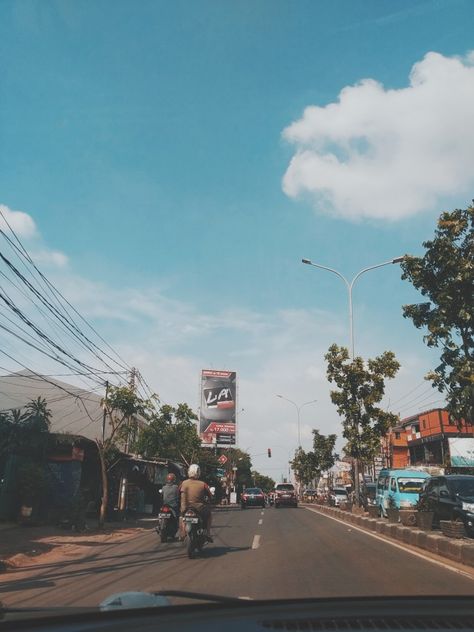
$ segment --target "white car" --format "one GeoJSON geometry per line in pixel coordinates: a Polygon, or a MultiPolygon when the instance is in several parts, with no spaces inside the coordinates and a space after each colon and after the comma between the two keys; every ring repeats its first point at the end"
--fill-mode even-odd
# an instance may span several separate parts
{"type": "Polygon", "coordinates": [[[335,488],[331,491],[330,496],[330,504],[334,506],[339,506],[343,502],[348,501],[348,496],[346,488],[338,487],[340,488],[335,488]]]}

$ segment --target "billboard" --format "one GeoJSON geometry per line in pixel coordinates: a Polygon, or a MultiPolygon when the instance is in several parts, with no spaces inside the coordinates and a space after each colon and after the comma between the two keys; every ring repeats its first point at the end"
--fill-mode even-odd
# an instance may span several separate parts
{"type": "Polygon", "coordinates": [[[455,438],[448,438],[450,457],[452,467],[474,467],[474,438],[464,437],[457,437],[455,438]]]}
{"type": "Polygon", "coordinates": [[[201,377],[200,434],[202,445],[224,447],[236,444],[236,371],[202,370],[201,377]]]}

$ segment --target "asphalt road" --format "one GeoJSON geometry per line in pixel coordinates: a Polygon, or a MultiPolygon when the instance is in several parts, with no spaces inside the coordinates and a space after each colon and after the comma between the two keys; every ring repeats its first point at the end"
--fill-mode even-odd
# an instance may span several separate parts
{"type": "Polygon", "coordinates": [[[153,528],[126,542],[104,544],[91,548],[91,554],[86,558],[41,564],[12,571],[0,576],[0,600],[9,606],[95,606],[108,596],[119,591],[174,589],[206,592],[252,598],[321,597],[337,596],[474,594],[474,577],[433,563],[358,530],[301,506],[297,509],[218,509],[214,515],[214,543],[207,546],[199,557],[189,560],[182,544],[177,542],[161,544],[153,528]]]}

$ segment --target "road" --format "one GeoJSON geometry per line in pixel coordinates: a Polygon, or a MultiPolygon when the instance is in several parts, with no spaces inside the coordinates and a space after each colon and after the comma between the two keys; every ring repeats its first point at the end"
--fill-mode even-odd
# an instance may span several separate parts
{"type": "Polygon", "coordinates": [[[160,543],[153,529],[141,533],[131,540],[92,547],[90,557],[36,565],[11,571],[0,577],[0,600],[9,606],[94,606],[107,596],[120,591],[174,589],[206,592],[254,598],[325,597],[336,596],[474,594],[474,574],[456,572],[444,566],[438,565],[342,523],[301,506],[297,509],[218,509],[214,515],[214,543],[207,546],[199,558],[189,560],[181,543],[160,543]]]}

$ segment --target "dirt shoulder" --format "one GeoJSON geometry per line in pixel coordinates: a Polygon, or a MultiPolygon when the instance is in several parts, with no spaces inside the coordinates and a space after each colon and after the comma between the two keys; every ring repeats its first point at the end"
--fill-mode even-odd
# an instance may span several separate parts
{"type": "Polygon", "coordinates": [[[38,526],[0,525],[0,572],[13,568],[30,567],[36,563],[54,562],[63,559],[79,558],[90,555],[92,548],[103,544],[120,542],[134,537],[138,534],[154,527],[154,520],[140,520],[116,523],[108,523],[105,529],[99,531],[96,524],[89,525],[85,531],[79,533],[60,529],[52,526],[38,526]]]}

